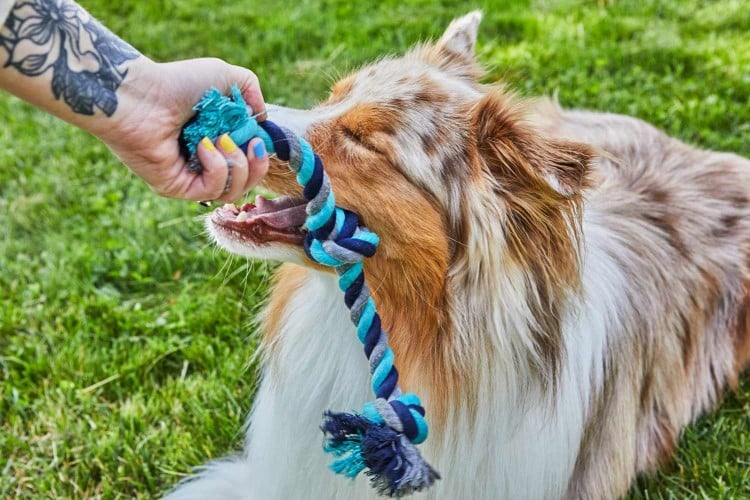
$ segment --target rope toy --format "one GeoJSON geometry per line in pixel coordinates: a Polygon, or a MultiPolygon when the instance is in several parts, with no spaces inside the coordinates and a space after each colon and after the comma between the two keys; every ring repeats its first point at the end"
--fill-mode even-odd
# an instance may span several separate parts
{"type": "Polygon", "coordinates": [[[334,268],[339,277],[339,287],[344,293],[344,299],[369,362],[372,389],[377,399],[365,404],[360,414],[325,412],[322,430],[327,439],[323,449],[336,458],[329,466],[336,473],[353,479],[363,470],[370,478],[371,484],[382,496],[401,497],[431,486],[440,476],[423,458],[416,447],[427,438],[428,430],[424,409],[416,395],[402,393],[398,385],[398,372],[394,364],[394,357],[363,273],[363,258],[373,256],[379,243],[378,235],[359,224],[357,214],[336,206],[334,194],[321,160],[306,141],[291,131],[268,120],[259,123],[251,116],[238,88],[233,86],[231,99],[222,95],[217,89],[210,89],[194,109],[198,113],[183,131],[182,141],[191,155],[191,167],[196,169],[195,151],[198,143],[204,136],[214,138],[226,132],[246,152],[250,138],[261,137],[269,153],[274,153],[295,172],[307,203],[306,234],[303,248],[310,259],[320,264],[334,268]]]}

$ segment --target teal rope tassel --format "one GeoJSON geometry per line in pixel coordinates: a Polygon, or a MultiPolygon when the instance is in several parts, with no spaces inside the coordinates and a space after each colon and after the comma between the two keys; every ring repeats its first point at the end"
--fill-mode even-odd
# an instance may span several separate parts
{"type": "Polygon", "coordinates": [[[402,393],[399,387],[395,358],[364,277],[362,260],[375,254],[379,241],[377,235],[360,224],[356,214],[336,206],[335,197],[320,159],[307,142],[292,132],[267,120],[259,124],[250,116],[238,88],[232,87],[233,100],[223,96],[215,89],[210,90],[195,108],[198,116],[184,129],[182,139],[192,154],[203,137],[217,137],[226,132],[246,151],[248,141],[254,137],[261,137],[270,153],[276,153],[279,159],[286,161],[294,172],[307,200],[305,251],[310,259],[320,264],[334,268],[339,276],[339,284],[370,365],[372,389],[377,399],[364,405],[362,414],[326,412],[322,430],[328,438],[324,449],[336,458],[330,466],[334,472],[352,478],[364,471],[380,494],[398,498],[431,486],[440,476],[423,458],[416,447],[427,438],[428,430],[424,409],[416,395],[402,393]]]}

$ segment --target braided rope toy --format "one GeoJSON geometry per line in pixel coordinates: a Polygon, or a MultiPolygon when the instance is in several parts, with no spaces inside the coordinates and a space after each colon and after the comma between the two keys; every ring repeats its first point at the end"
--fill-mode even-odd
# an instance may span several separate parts
{"type": "Polygon", "coordinates": [[[441,477],[422,457],[415,445],[422,443],[429,433],[424,410],[417,395],[402,393],[398,385],[398,372],[394,365],[394,355],[364,277],[362,260],[375,254],[379,242],[378,236],[360,224],[356,214],[336,206],[334,194],[320,158],[306,141],[291,131],[267,120],[259,124],[250,114],[238,88],[234,86],[232,90],[233,99],[224,96],[216,89],[209,90],[195,109],[197,116],[184,128],[182,139],[192,155],[190,165],[197,166],[194,154],[199,141],[206,136],[214,138],[226,132],[246,152],[250,138],[261,137],[269,153],[274,153],[295,172],[307,203],[306,234],[303,248],[310,259],[320,264],[334,268],[338,275],[340,288],[368,360],[371,374],[371,386],[376,398],[373,402],[366,403],[361,414],[325,412],[322,429],[327,439],[324,450],[336,457],[329,467],[336,473],[353,479],[365,469],[373,487],[382,495],[400,497],[428,487],[441,477]]]}

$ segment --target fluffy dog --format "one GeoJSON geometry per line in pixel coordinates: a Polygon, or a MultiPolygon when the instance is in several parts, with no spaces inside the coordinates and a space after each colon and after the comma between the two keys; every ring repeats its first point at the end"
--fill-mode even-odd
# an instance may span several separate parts
{"type": "MultiPolygon", "coordinates": [[[[433,430],[421,452],[445,477],[419,497],[440,499],[489,499],[616,498],[626,493],[635,476],[670,458],[683,426],[718,403],[725,388],[734,386],[750,357],[750,162],[732,154],[703,151],[687,145],[632,117],[561,109],[549,99],[521,99],[503,86],[482,86],[473,52],[481,14],[475,12],[453,22],[437,43],[418,46],[400,58],[386,58],[337,82],[328,100],[309,112],[271,107],[270,118],[304,135],[322,157],[340,205],[355,212],[382,238],[379,251],[364,267],[400,369],[402,387],[421,395],[433,430]]],[[[369,373],[334,274],[307,261],[302,250],[304,213],[299,189],[287,166],[277,161],[263,183],[282,198],[216,209],[207,224],[217,244],[240,256],[286,261],[279,269],[263,320],[263,374],[248,427],[244,454],[213,463],[173,492],[173,498],[344,499],[375,497],[365,478],[349,482],[327,471],[319,427],[324,409],[357,409],[370,398],[369,373]]]]}

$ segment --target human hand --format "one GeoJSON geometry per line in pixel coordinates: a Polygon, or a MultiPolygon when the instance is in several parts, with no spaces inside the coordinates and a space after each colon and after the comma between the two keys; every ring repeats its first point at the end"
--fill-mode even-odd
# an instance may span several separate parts
{"type": "MultiPolygon", "coordinates": [[[[257,78],[252,72],[217,59],[197,59],[161,64],[156,64],[110,32],[73,1],[25,2],[18,0],[7,5],[14,15],[0,19],[0,87],[37,106],[99,137],[129,167],[162,196],[200,200],[234,201],[254,186],[267,173],[268,161],[261,139],[251,142],[248,155],[244,154],[226,137],[214,148],[206,140],[199,147],[197,153],[203,167],[199,173],[188,171],[185,159],[180,155],[178,139],[183,126],[193,114],[192,108],[209,88],[214,87],[228,93],[232,84],[238,85],[245,99],[257,114],[265,109],[257,78]]],[[[10,10],[0,6],[1,16],[10,10]]]]}
{"type": "Polygon", "coordinates": [[[197,154],[203,168],[201,173],[189,173],[185,159],[179,152],[178,139],[182,128],[193,114],[192,108],[209,88],[214,87],[225,93],[229,91],[232,84],[237,84],[254,113],[265,111],[265,106],[257,77],[249,70],[215,59],[205,58],[166,63],[155,63],[142,56],[129,69],[129,73],[118,93],[121,97],[121,104],[107,127],[100,130],[92,130],[118,157],[126,165],[149,184],[154,191],[161,196],[194,200],[236,201],[256,185],[265,175],[268,169],[268,157],[262,140],[256,138],[251,141],[246,156],[226,134],[213,142],[206,138],[198,145],[197,154]]]}

